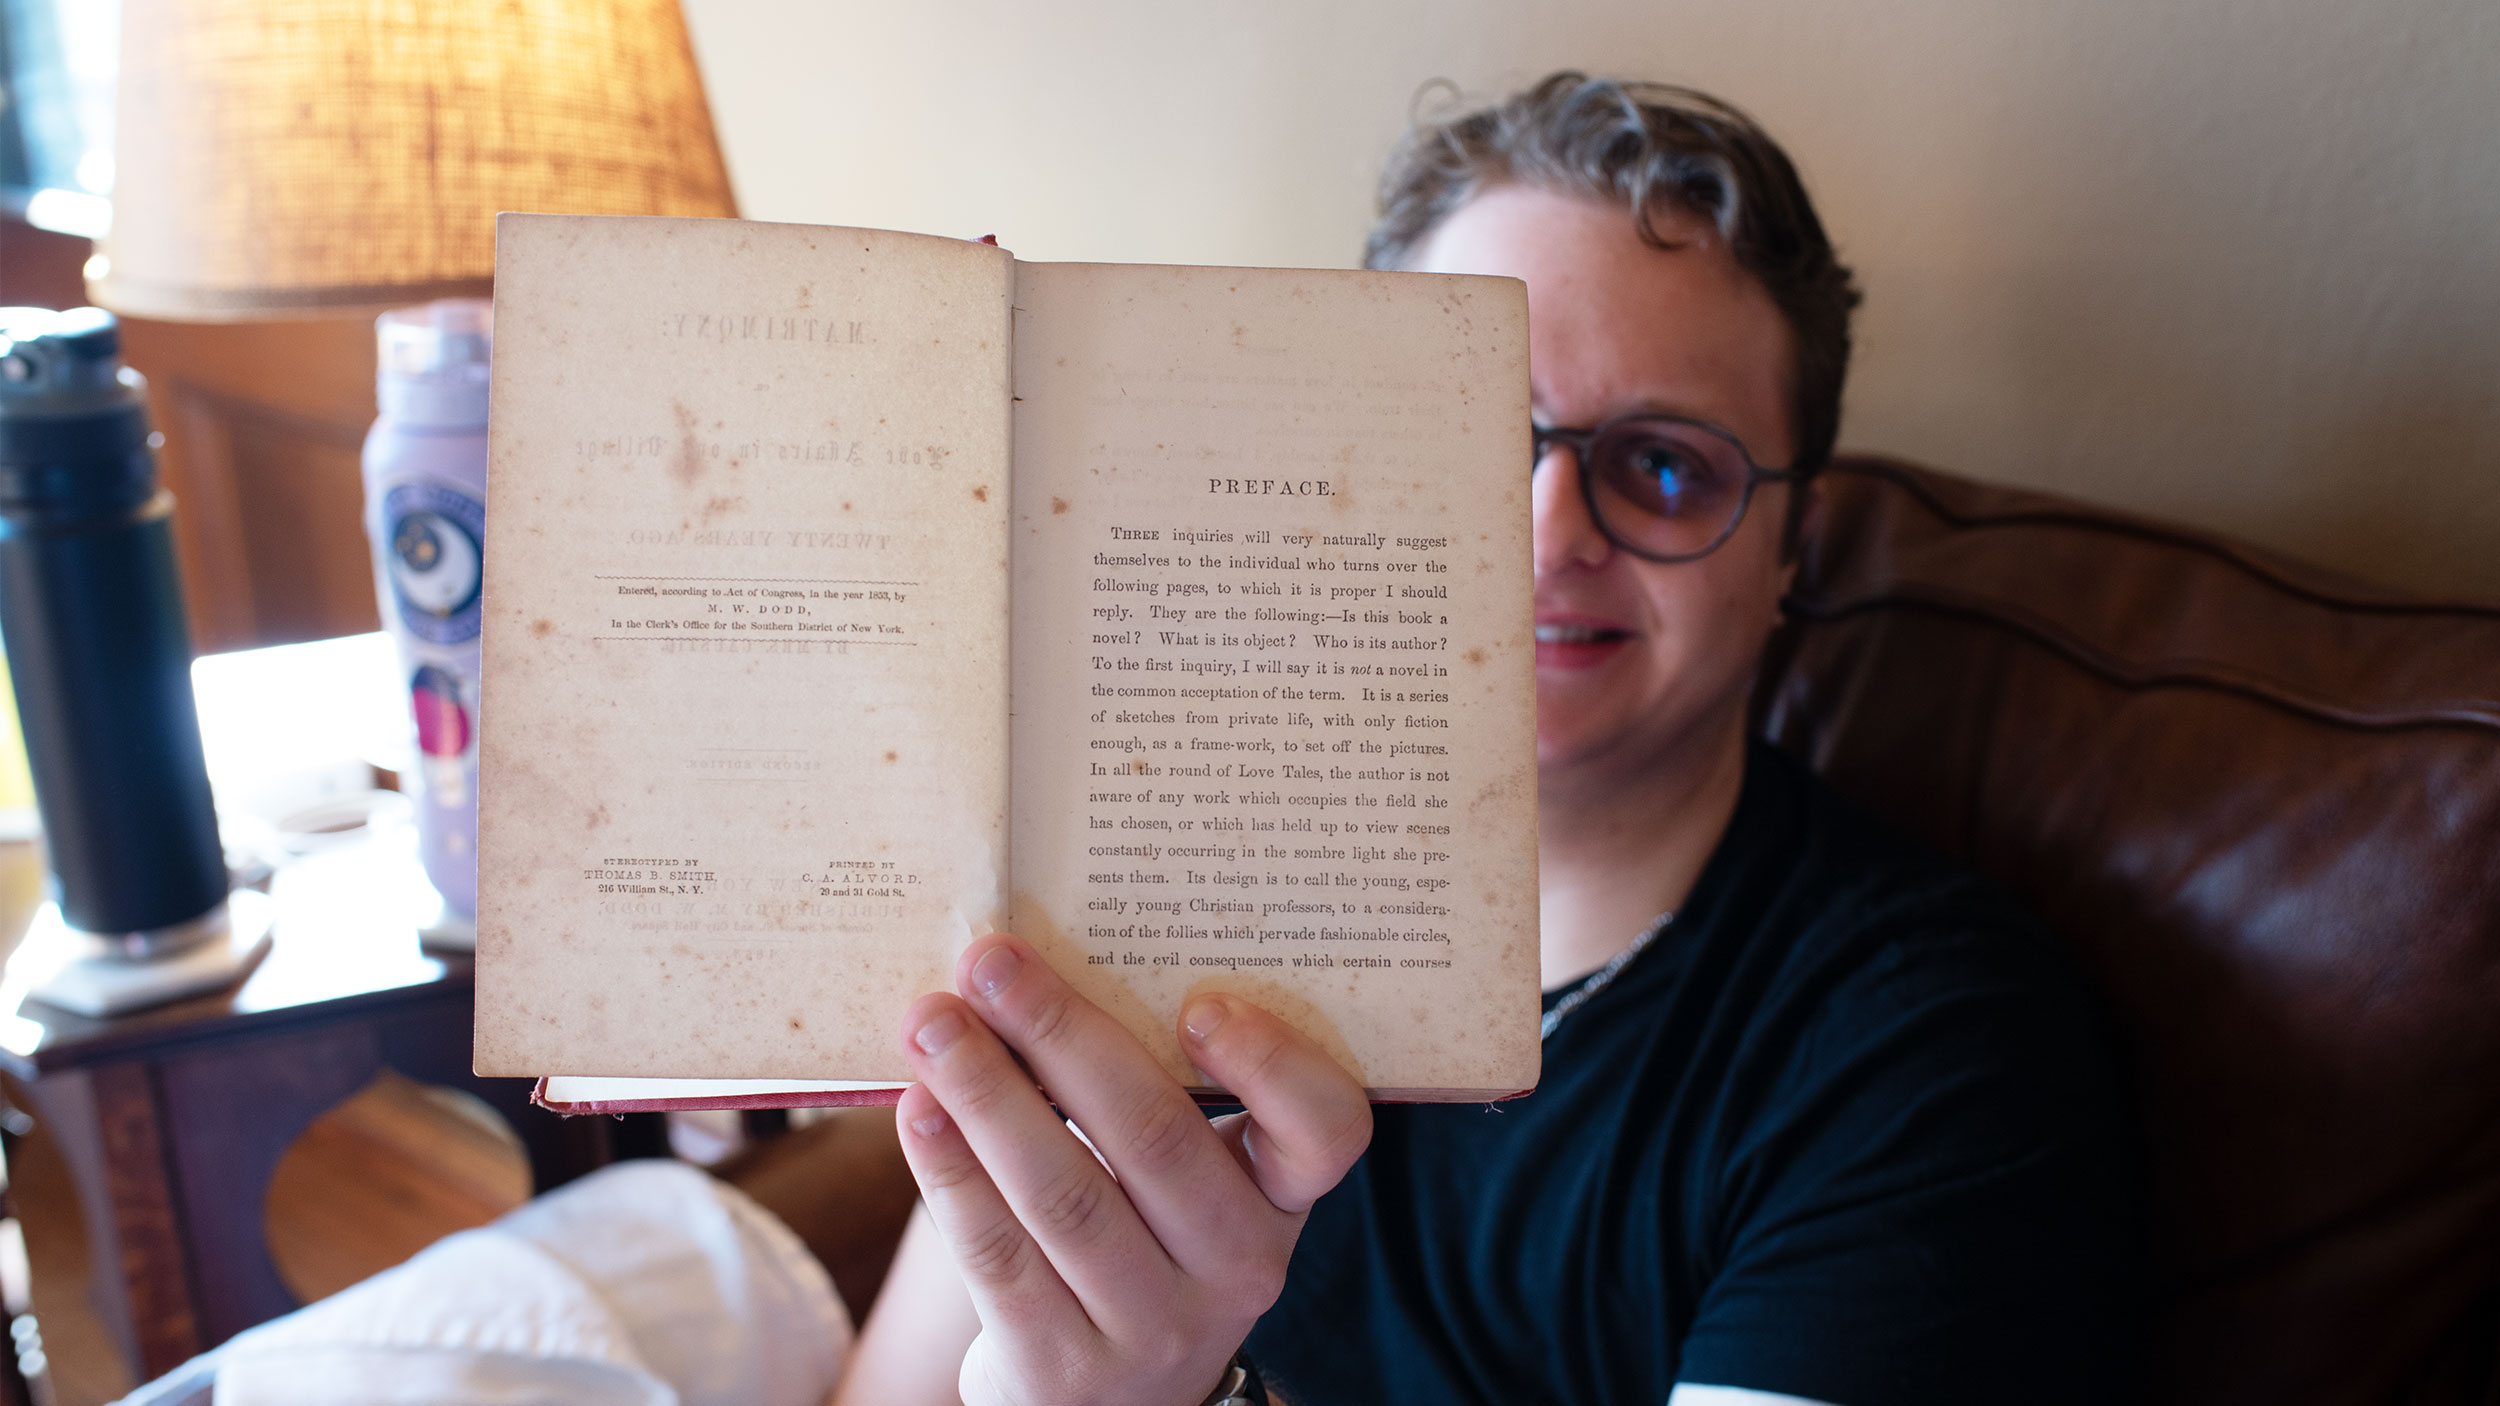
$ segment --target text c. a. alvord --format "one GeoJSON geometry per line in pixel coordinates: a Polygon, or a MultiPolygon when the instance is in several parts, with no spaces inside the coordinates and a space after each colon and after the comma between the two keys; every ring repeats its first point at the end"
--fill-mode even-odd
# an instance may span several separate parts
{"type": "Polygon", "coordinates": [[[863,322],[830,317],[774,314],[677,312],[658,315],[660,336],[718,342],[761,341],[800,342],[824,344],[865,344],[869,339],[863,322]]]}
{"type": "Polygon", "coordinates": [[[1207,493],[1218,495],[1281,496],[1335,496],[1333,485],[1329,480],[1293,480],[1209,477],[1207,493]]]}

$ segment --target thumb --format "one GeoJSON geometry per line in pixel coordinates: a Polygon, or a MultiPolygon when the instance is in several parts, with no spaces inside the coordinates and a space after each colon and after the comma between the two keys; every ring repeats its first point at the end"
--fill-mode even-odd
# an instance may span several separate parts
{"type": "Polygon", "coordinates": [[[1371,1109],[1362,1085],[1314,1042],[1273,1015],[1237,997],[1209,993],[1186,1004],[1181,1020],[1183,1046],[1197,1066],[1240,1100],[1249,1118],[1226,1133],[1239,1138],[1239,1149],[1255,1182],[1273,1206],[1298,1215],[1341,1180],[1366,1148],[1372,1131],[1371,1109]]]}

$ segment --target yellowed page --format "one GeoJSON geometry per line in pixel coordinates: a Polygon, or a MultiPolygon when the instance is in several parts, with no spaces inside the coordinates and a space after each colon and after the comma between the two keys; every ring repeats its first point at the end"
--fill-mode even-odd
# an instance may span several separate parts
{"type": "Polygon", "coordinates": [[[476,1067],[482,1074],[906,1080],[894,1048],[902,1007],[919,992],[945,987],[953,952],[1000,920],[1006,859],[1006,568],[1011,259],[991,247],[906,234],[726,221],[505,215],[500,226],[482,689],[476,1067]]]}
{"type": "Polygon", "coordinates": [[[1015,924],[1084,990],[1122,1017],[1181,1079],[1198,1082],[1173,1033],[1180,1004],[1201,989],[1236,991],[1298,1021],[1383,1097],[1483,1099],[1531,1087],[1538,1069],[1528,405],[1525,290],[1516,281],[1427,275],[1022,263],[1017,269],[1014,710],[1015,924]]]}

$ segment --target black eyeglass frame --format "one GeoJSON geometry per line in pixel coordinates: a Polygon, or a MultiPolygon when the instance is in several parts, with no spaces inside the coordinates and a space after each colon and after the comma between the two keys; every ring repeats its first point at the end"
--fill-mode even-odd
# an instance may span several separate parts
{"type": "Polygon", "coordinates": [[[1642,559],[1663,564],[1678,564],[1706,557],[1730,539],[1741,524],[1757,489],[1764,483],[1803,484],[1812,472],[1800,468],[1766,469],[1755,462],[1741,440],[1733,433],[1710,422],[1664,412],[1641,412],[1612,418],[1590,428],[1532,426],[1532,477],[1556,443],[1573,450],[1581,496],[1592,523],[1616,547],[1642,559]],[[1727,444],[1745,465],[1747,473],[1735,510],[1714,537],[1701,548],[1679,553],[1658,553],[1627,540],[1600,508],[1595,489],[1595,477],[1589,472],[1590,450],[1603,435],[1622,426],[1642,422],[1666,422],[1699,430],[1727,444]]]}

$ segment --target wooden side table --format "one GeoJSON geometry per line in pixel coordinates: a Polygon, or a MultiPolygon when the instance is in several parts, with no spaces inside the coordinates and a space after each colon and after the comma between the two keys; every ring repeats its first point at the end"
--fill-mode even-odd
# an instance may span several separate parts
{"type": "MultiPolygon", "coordinates": [[[[267,1189],[283,1151],[313,1120],[385,1070],[475,1094],[508,1121],[524,1143],[538,1190],[554,1186],[621,1156],[655,1152],[650,1128],[606,1119],[562,1119],[528,1104],[529,1080],[478,1078],[469,1073],[473,984],[469,958],[422,952],[413,924],[364,898],[373,887],[354,864],[323,859],[280,877],[273,949],[256,971],[232,990],[118,1018],[92,1020],[20,998],[12,988],[0,997],[0,1067],[21,1080],[60,1143],[78,1189],[94,1255],[97,1307],[139,1380],[156,1376],[244,1329],[297,1307],[271,1259],[263,1227],[267,1189]]],[[[384,857],[381,870],[414,863],[409,855],[384,857]]]]}

